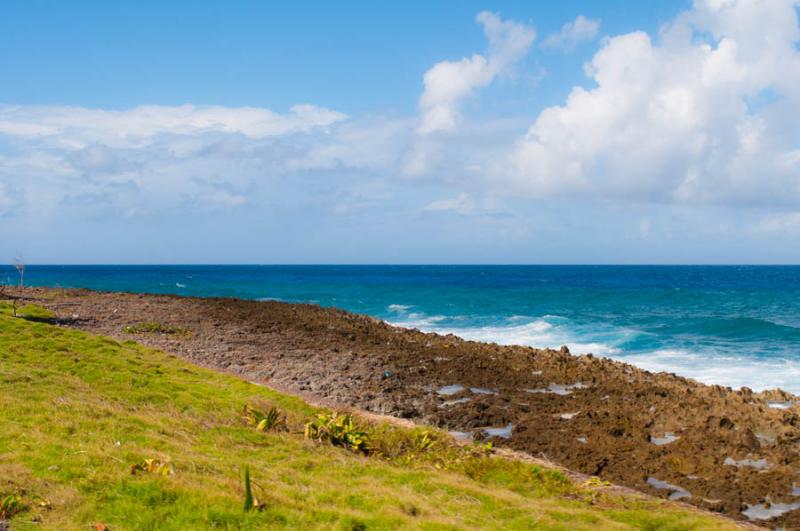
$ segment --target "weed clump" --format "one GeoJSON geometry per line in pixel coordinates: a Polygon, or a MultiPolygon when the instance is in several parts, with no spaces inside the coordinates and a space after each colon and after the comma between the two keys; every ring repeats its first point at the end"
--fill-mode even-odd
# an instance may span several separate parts
{"type": "Polygon", "coordinates": [[[144,322],[123,327],[123,332],[129,334],[142,334],[146,333],[166,335],[188,335],[188,330],[184,328],[162,324],[157,322],[144,322]]]}
{"type": "Polygon", "coordinates": [[[152,458],[150,459],[144,459],[142,462],[131,465],[131,474],[134,475],[141,473],[147,473],[156,475],[167,476],[174,474],[174,467],[171,463],[162,461],[157,458],[152,458]]]}
{"type": "Polygon", "coordinates": [[[16,494],[10,494],[0,498],[0,520],[6,520],[25,510],[26,508],[23,504],[20,496],[16,494]]]}
{"type": "Polygon", "coordinates": [[[274,429],[284,428],[286,423],[285,419],[279,410],[274,407],[269,408],[265,413],[249,405],[245,405],[243,412],[243,419],[246,425],[253,427],[258,431],[265,432],[274,429]]]}
{"type": "Polygon", "coordinates": [[[354,422],[352,415],[348,414],[340,414],[335,413],[320,413],[311,421],[305,425],[305,437],[316,441],[329,443],[335,446],[340,446],[355,451],[368,453],[367,440],[367,433],[354,422]]]}

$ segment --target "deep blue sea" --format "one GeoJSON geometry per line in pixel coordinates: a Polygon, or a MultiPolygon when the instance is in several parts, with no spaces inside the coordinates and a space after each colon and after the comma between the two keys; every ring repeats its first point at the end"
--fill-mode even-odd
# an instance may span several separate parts
{"type": "MultiPolygon", "coordinates": [[[[779,387],[800,394],[800,266],[225,266],[28,266],[25,282],[30,285],[81,287],[104,290],[250,298],[317,303],[372,315],[398,325],[459,335],[464,338],[543,347],[569,346],[574,353],[591,353],[623,360],[650,370],[674,372],[709,383],[757,389],[779,387]]],[[[2,283],[14,282],[16,273],[11,267],[0,269],[2,283]]]]}

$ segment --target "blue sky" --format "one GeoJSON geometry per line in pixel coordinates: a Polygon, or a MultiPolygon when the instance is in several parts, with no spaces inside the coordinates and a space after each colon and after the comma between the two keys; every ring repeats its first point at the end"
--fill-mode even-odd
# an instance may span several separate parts
{"type": "MultiPolygon", "coordinates": [[[[579,14],[603,20],[603,31],[622,32],[638,29],[654,30],[689,3],[682,1],[658,1],[648,4],[621,1],[581,2],[575,0],[555,3],[450,1],[446,2],[123,2],[88,1],[77,3],[24,1],[4,3],[0,24],[3,76],[0,99],[3,103],[62,104],[109,108],[127,108],[146,103],[173,105],[188,103],[285,109],[301,100],[349,113],[393,111],[413,114],[425,70],[442,59],[457,58],[485,48],[485,38],[475,22],[476,13],[487,10],[533,25],[540,34],[556,31],[579,14]]],[[[528,58],[530,67],[540,62],[559,75],[560,91],[546,83],[548,95],[555,103],[564,96],[564,82],[580,82],[581,57],[586,60],[592,50],[587,47],[567,64],[558,54],[528,58]]]]}
{"type": "Polygon", "coordinates": [[[650,2],[350,2],[346,3],[186,2],[5,2],[0,23],[0,260],[22,253],[31,263],[797,263],[800,258],[800,133],[793,117],[800,111],[800,60],[796,3],[792,1],[702,0],[650,2]]]}

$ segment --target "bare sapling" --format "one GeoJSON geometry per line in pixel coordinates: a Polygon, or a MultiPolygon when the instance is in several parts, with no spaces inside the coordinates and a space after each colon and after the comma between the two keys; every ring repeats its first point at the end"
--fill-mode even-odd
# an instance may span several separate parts
{"type": "Polygon", "coordinates": [[[22,255],[18,255],[18,256],[14,258],[14,265],[19,275],[19,286],[20,288],[24,287],[24,277],[26,266],[22,255]]]}

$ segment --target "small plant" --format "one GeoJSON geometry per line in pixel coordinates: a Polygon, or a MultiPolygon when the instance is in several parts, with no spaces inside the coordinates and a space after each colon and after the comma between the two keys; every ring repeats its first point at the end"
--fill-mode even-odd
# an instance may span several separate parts
{"type": "Polygon", "coordinates": [[[415,452],[424,452],[432,449],[435,444],[435,440],[431,436],[430,432],[425,431],[416,435],[415,442],[415,452]]]}
{"type": "Polygon", "coordinates": [[[123,332],[129,334],[133,334],[152,333],[166,335],[187,335],[188,331],[184,328],[167,325],[155,322],[144,322],[123,327],[123,332]]]}
{"type": "Polygon", "coordinates": [[[611,485],[610,481],[601,480],[598,476],[593,476],[580,485],[582,488],[589,489],[593,489],[606,487],[610,487],[611,485]]]}
{"type": "Polygon", "coordinates": [[[602,480],[596,476],[592,476],[580,485],[583,492],[583,499],[587,502],[593,504],[604,498],[603,489],[611,486],[611,482],[602,480]]]}
{"type": "Polygon", "coordinates": [[[265,432],[284,425],[285,420],[280,412],[277,408],[272,407],[265,413],[246,404],[243,411],[243,419],[248,426],[252,426],[258,431],[265,432]]]}
{"type": "Polygon", "coordinates": [[[0,520],[6,520],[17,514],[25,509],[20,496],[15,494],[11,494],[1,498],[0,499],[0,520]]]}
{"type": "Polygon", "coordinates": [[[245,489],[244,510],[246,512],[250,511],[254,505],[254,499],[252,493],[251,482],[249,470],[249,467],[244,467],[244,485],[245,489]]]}
{"type": "Polygon", "coordinates": [[[250,478],[249,467],[245,466],[244,471],[244,512],[248,512],[254,509],[260,511],[266,507],[265,503],[261,502],[254,496],[250,478]]]}
{"type": "Polygon", "coordinates": [[[305,437],[320,442],[327,442],[336,446],[341,446],[356,451],[367,452],[367,433],[355,424],[351,415],[334,413],[329,414],[319,413],[313,421],[307,423],[305,427],[305,437]]]}
{"type": "Polygon", "coordinates": [[[146,473],[164,476],[174,475],[174,468],[172,464],[168,462],[164,462],[156,458],[152,458],[150,459],[144,459],[142,462],[131,465],[131,474],[135,475],[139,473],[146,473]]]}
{"type": "Polygon", "coordinates": [[[19,275],[19,286],[20,288],[24,287],[24,276],[26,268],[24,259],[21,255],[17,255],[19,256],[15,257],[13,263],[19,275]]]}

